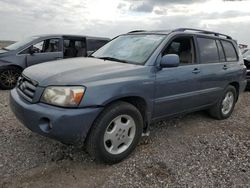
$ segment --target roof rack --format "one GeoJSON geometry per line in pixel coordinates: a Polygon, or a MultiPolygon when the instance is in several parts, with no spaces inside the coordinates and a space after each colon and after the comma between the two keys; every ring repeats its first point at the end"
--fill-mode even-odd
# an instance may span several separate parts
{"type": "Polygon", "coordinates": [[[146,32],[146,30],[135,30],[128,32],[129,33],[144,32],[146,32]]]}
{"type": "Polygon", "coordinates": [[[218,37],[222,36],[232,40],[232,37],[228,35],[223,34],[216,32],[209,31],[205,30],[198,29],[188,28],[177,28],[179,29],[169,30],[158,30],[152,31],[140,30],[136,30],[128,32],[129,33],[145,32],[179,32],[190,31],[194,31],[204,34],[214,35],[218,37]]]}
{"type": "Polygon", "coordinates": [[[223,36],[227,38],[228,39],[232,39],[232,37],[227,35],[215,32],[203,30],[198,29],[186,28],[177,28],[179,29],[172,30],[172,32],[176,32],[180,31],[178,32],[191,31],[196,31],[203,34],[210,34],[220,37],[218,36],[223,36]]]}

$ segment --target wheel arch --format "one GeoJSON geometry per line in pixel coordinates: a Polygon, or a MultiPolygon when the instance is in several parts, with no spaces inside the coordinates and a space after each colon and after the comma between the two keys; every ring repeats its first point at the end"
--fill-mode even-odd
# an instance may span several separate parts
{"type": "Polygon", "coordinates": [[[150,122],[151,118],[151,114],[152,108],[150,104],[148,103],[146,99],[140,96],[132,95],[134,96],[126,96],[118,97],[105,103],[104,107],[106,107],[114,103],[119,101],[123,101],[129,103],[137,108],[140,112],[142,116],[143,120],[144,127],[144,131],[146,132],[150,122]]]}
{"type": "Polygon", "coordinates": [[[237,93],[236,100],[237,102],[239,97],[240,84],[237,82],[235,81],[228,84],[232,86],[236,89],[236,95],[237,93]]]}
{"type": "Polygon", "coordinates": [[[25,69],[22,67],[22,66],[14,64],[10,64],[2,66],[1,65],[0,69],[6,69],[10,67],[11,68],[16,68],[22,71],[25,69]]]}

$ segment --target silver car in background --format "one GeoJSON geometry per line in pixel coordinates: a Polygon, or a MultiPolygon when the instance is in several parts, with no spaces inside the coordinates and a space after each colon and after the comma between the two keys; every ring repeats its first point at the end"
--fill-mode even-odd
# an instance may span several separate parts
{"type": "Polygon", "coordinates": [[[84,36],[74,35],[41,35],[39,36],[33,36],[19,42],[17,42],[0,50],[0,89],[12,89],[16,84],[18,78],[23,70],[27,67],[37,64],[50,61],[68,58],[81,57],[85,57],[101,47],[111,39],[105,38],[84,36]]]}

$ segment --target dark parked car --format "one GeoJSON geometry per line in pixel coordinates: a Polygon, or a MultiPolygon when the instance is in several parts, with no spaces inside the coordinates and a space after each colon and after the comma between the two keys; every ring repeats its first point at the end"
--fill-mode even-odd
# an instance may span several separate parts
{"type": "Polygon", "coordinates": [[[246,88],[246,69],[236,43],[230,36],[212,32],[184,28],[171,31],[149,31],[131,32],[117,37],[94,53],[88,58],[78,58],[42,64],[30,67],[24,70],[16,88],[11,91],[11,108],[20,121],[31,130],[40,134],[60,141],[64,143],[85,143],[88,151],[96,160],[111,163],[119,162],[130,154],[135,148],[141,136],[147,132],[151,123],[168,117],[200,110],[208,110],[213,117],[221,120],[230,117],[240,93],[246,88]]]}
{"type": "Polygon", "coordinates": [[[246,67],[247,67],[247,81],[248,81],[247,85],[247,89],[250,89],[250,50],[249,49],[243,53],[244,62],[246,67]]]}
{"type": "Polygon", "coordinates": [[[244,49],[243,48],[242,53],[244,57],[244,53],[248,52],[249,54],[250,49],[244,49]]]}
{"type": "Polygon", "coordinates": [[[85,57],[89,54],[93,52],[108,42],[110,40],[107,38],[93,37],[84,36],[68,35],[44,35],[40,36],[34,36],[13,44],[0,50],[0,89],[9,89],[13,88],[16,84],[17,79],[20,75],[23,69],[29,66],[49,61],[67,58],[80,57],[85,57]]]}

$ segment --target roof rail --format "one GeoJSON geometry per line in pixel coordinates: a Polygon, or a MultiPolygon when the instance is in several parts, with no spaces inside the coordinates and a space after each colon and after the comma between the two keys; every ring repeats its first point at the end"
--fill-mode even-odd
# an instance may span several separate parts
{"type": "Polygon", "coordinates": [[[146,32],[146,30],[135,30],[128,32],[129,33],[144,32],[146,32]]]}
{"type": "Polygon", "coordinates": [[[232,37],[227,35],[215,32],[203,30],[198,29],[186,28],[177,28],[179,29],[172,30],[172,32],[176,32],[181,31],[179,32],[190,31],[196,31],[203,34],[212,34],[219,37],[219,36],[223,36],[227,38],[228,39],[232,39],[232,37]]]}

